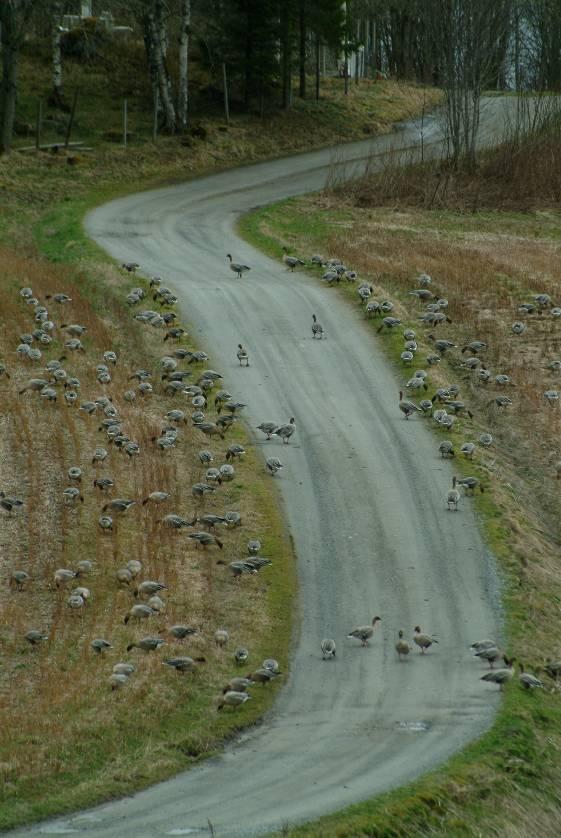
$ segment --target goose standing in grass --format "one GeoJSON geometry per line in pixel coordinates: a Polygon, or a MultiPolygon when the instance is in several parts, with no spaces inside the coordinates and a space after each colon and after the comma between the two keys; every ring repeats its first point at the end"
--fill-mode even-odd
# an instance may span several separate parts
{"type": "Polygon", "coordinates": [[[245,361],[245,366],[249,366],[249,356],[247,351],[240,342],[238,345],[237,356],[241,367],[245,361]]]}
{"type": "Polygon", "coordinates": [[[29,642],[31,646],[35,646],[43,642],[48,640],[48,635],[41,631],[36,629],[32,629],[25,634],[25,639],[29,642]]]}
{"type": "Polygon", "coordinates": [[[500,690],[503,691],[504,685],[512,679],[514,672],[514,666],[515,658],[509,658],[505,655],[503,659],[506,667],[499,669],[490,671],[484,674],[480,679],[480,680],[499,685],[500,690]]]}
{"type": "Polygon", "coordinates": [[[543,688],[543,683],[541,680],[531,673],[526,671],[523,663],[519,661],[519,681],[522,687],[526,690],[530,690],[538,688],[543,688]]]}
{"type": "Polygon", "coordinates": [[[238,707],[242,705],[252,697],[247,692],[243,692],[230,690],[223,694],[219,700],[217,709],[220,711],[226,706],[234,707],[238,707]]]}
{"type": "Polygon", "coordinates": [[[128,682],[129,678],[127,674],[123,673],[119,673],[114,672],[110,676],[108,680],[112,691],[115,691],[124,687],[128,682]]]}
{"type": "Polygon", "coordinates": [[[477,478],[472,476],[469,476],[455,480],[458,486],[463,486],[466,493],[471,492],[473,495],[475,490],[478,486],[481,493],[484,493],[484,487],[480,484],[480,480],[477,478]]]}
{"type": "Polygon", "coordinates": [[[132,607],[129,612],[125,617],[123,622],[126,624],[132,619],[140,620],[149,618],[156,613],[150,606],[143,604],[137,604],[132,607]]]}
{"type": "Polygon", "coordinates": [[[237,277],[241,279],[243,273],[252,269],[249,266],[239,263],[233,261],[231,254],[227,254],[227,259],[228,257],[230,263],[229,267],[235,274],[236,272],[237,277]]]}
{"type": "Polygon", "coordinates": [[[229,634],[227,630],[223,629],[216,629],[214,636],[215,644],[220,648],[221,648],[228,644],[229,640],[229,634]]]}
{"type": "Polygon", "coordinates": [[[366,646],[369,645],[368,641],[373,635],[376,626],[378,622],[382,622],[380,616],[374,616],[370,625],[360,626],[354,627],[347,636],[349,638],[355,638],[361,640],[362,646],[366,646]]]}
{"type": "Polygon", "coordinates": [[[170,493],[163,491],[154,491],[149,494],[142,502],[143,506],[150,502],[153,503],[159,504],[164,502],[170,497],[170,493]]]}
{"type": "Polygon", "coordinates": [[[447,509],[449,510],[454,509],[454,511],[458,511],[458,506],[460,499],[460,493],[456,486],[457,478],[454,476],[452,480],[452,488],[448,491],[447,498],[447,509]]]}
{"type": "Polygon", "coordinates": [[[166,641],[158,637],[146,636],[140,640],[129,644],[126,649],[128,653],[134,648],[138,648],[147,653],[152,651],[156,651],[160,646],[165,645],[166,641]]]}
{"type": "Polygon", "coordinates": [[[405,659],[409,655],[410,651],[410,645],[404,638],[404,634],[403,630],[399,630],[398,635],[398,639],[396,643],[395,648],[398,654],[398,659],[401,660],[405,659]]]}
{"type": "Polygon", "coordinates": [[[16,586],[17,590],[23,590],[24,585],[29,579],[29,574],[22,570],[15,570],[11,573],[10,584],[16,586]]]}
{"type": "Polygon", "coordinates": [[[326,638],[321,641],[321,649],[323,661],[324,660],[335,658],[336,654],[336,645],[334,639],[326,638]]]}
{"type": "Polygon", "coordinates": [[[323,326],[318,322],[315,313],[312,316],[312,335],[314,339],[317,338],[322,339],[324,334],[323,326]]]}
{"type": "Polygon", "coordinates": [[[172,626],[168,629],[168,633],[177,640],[181,641],[185,639],[198,633],[198,629],[193,627],[179,624],[172,626]]]}
{"type": "Polygon", "coordinates": [[[181,657],[177,657],[165,660],[162,663],[167,666],[174,668],[176,672],[183,673],[193,672],[197,667],[198,663],[206,662],[205,657],[194,658],[196,659],[186,656],[181,657]]]}
{"type": "Polygon", "coordinates": [[[282,258],[284,263],[291,272],[294,272],[294,269],[300,265],[305,266],[305,261],[295,256],[289,255],[286,247],[283,247],[284,254],[282,258]]]}
{"type": "Polygon", "coordinates": [[[551,659],[547,659],[546,663],[544,667],[544,671],[556,682],[561,674],[561,660],[555,661],[551,659]]]}
{"type": "Polygon", "coordinates": [[[431,635],[421,632],[420,626],[416,626],[414,630],[414,634],[413,639],[415,643],[419,647],[422,654],[434,644],[439,643],[435,636],[431,635]]]}
{"type": "Polygon", "coordinates": [[[109,642],[102,638],[97,638],[92,641],[90,645],[94,652],[99,655],[108,649],[112,648],[112,646],[109,642]]]}

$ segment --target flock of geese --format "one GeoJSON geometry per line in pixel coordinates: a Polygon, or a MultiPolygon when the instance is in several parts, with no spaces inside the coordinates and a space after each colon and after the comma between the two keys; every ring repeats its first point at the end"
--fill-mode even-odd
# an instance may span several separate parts
{"type": "MultiPolygon", "coordinates": [[[[174,449],[179,439],[179,428],[191,419],[192,426],[209,439],[223,439],[246,405],[235,400],[226,389],[215,390],[223,375],[209,368],[199,373],[195,383],[189,383],[191,371],[179,368],[182,361],[188,366],[209,361],[206,353],[180,346],[185,333],[173,308],[178,299],[159,277],[153,277],[148,285],[161,310],[145,309],[133,315],[137,321],[162,330],[164,343],[169,341],[177,347],[160,359],[161,388],[171,400],[179,394],[190,401],[193,411],[189,417],[183,409],[173,406],[163,417],[165,425],[153,442],[163,452],[174,449]],[[216,419],[210,421],[205,414],[213,390],[216,419]]],[[[42,376],[30,378],[19,394],[34,393],[46,403],[55,404],[60,397],[87,417],[94,417],[108,441],[91,452],[91,465],[109,462],[111,449],[123,451],[131,461],[141,455],[140,444],[128,435],[115,400],[105,395],[81,401],[79,379],[63,366],[64,358],[47,362],[42,376]]],[[[21,288],[20,295],[31,311],[35,327],[21,337],[15,353],[21,363],[39,362],[56,329],[66,335],[64,346],[68,355],[86,352],[81,339],[87,327],[76,323],[58,325],[30,288],[21,288]]],[[[142,562],[132,559],[116,571],[116,583],[133,589],[135,601],[123,619],[139,623],[165,611],[165,583],[141,578],[142,562]]],[[[415,414],[430,417],[441,427],[452,428],[459,414],[473,415],[459,396],[459,385],[451,385],[416,403],[400,391],[398,406],[406,421],[415,414]]],[[[178,530],[189,529],[188,538],[204,549],[213,546],[223,549],[223,541],[213,532],[218,525],[228,529],[241,525],[241,515],[233,510],[220,515],[197,512],[191,521],[173,512],[159,518],[160,525],[178,530]],[[194,529],[198,523],[206,529],[194,529]]],[[[224,464],[213,467],[214,454],[206,448],[199,452],[200,463],[206,469],[205,480],[192,485],[192,496],[199,501],[236,475],[233,463],[244,455],[243,445],[233,444],[228,447],[224,464]]],[[[217,707],[239,707],[249,699],[248,688],[255,684],[266,684],[281,674],[277,662],[271,658],[245,677],[234,676],[225,686],[217,707]]],[[[513,677],[515,659],[504,654],[494,640],[479,640],[472,645],[475,656],[489,664],[490,669],[481,679],[503,687],[513,677]],[[504,666],[497,669],[493,665],[502,659],[504,666]]],[[[72,585],[66,603],[76,612],[86,607],[92,592],[82,581],[92,570],[92,563],[84,558],[73,568],[58,568],[53,576],[56,589],[72,585]]],[[[447,302],[430,291],[431,277],[422,273],[412,294],[426,306],[419,319],[433,329],[448,320],[447,302]]],[[[372,300],[373,286],[364,283],[356,289],[369,317],[382,317],[378,332],[392,332],[402,324],[392,313],[394,306],[390,300],[372,300]]],[[[257,573],[271,562],[260,555],[261,545],[258,539],[248,541],[246,557],[229,563],[234,578],[257,573]]],[[[112,533],[115,521],[138,503],[136,499],[112,497],[102,505],[97,523],[102,531],[112,533]]],[[[484,341],[472,340],[460,349],[464,365],[485,384],[492,376],[479,357],[487,347],[484,341]]],[[[315,254],[310,263],[326,269],[321,278],[328,284],[357,281],[357,273],[335,259],[327,261],[315,254]]],[[[148,397],[154,391],[154,372],[138,368],[129,377],[136,385],[121,395],[125,403],[148,397]]],[[[468,494],[485,490],[478,477],[454,477],[446,498],[446,508],[457,512],[461,500],[459,486],[468,494]]],[[[295,417],[283,424],[267,421],[257,427],[269,441],[274,436],[288,445],[296,429],[295,417]]],[[[63,492],[64,504],[82,503],[82,464],[68,469],[68,485],[63,492]]],[[[135,670],[134,664],[123,660],[114,665],[108,682],[113,691],[125,686],[135,670]]],[[[122,361],[109,349],[95,368],[98,383],[107,386],[112,382],[111,370],[122,361]]],[[[206,658],[177,655],[163,660],[165,665],[182,673],[194,672],[206,658]]],[[[404,347],[400,359],[406,367],[414,361],[419,347],[414,329],[403,330],[404,347]]],[[[439,362],[444,354],[456,347],[452,341],[430,335],[434,350],[426,358],[429,367],[439,362]]],[[[155,652],[167,642],[160,636],[145,636],[127,645],[127,653],[137,648],[146,653],[155,652]]],[[[381,618],[376,615],[368,625],[354,627],[347,635],[367,647],[381,618]]],[[[413,394],[428,391],[428,371],[419,368],[408,380],[403,388],[413,394]]],[[[423,655],[439,642],[436,636],[424,632],[416,625],[411,640],[423,655]]],[[[0,491],[0,508],[11,516],[25,506],[23,499],[0,491]]],[[[193,626],[178,624],[167,629],[172,642],[179,643],[198,631],[193,626]]],[[[161,506],[172,497],[168,490],[156,489],[140,502],[142,506],[161,506]]],[[[394,646],[399,660],[405,662],[413,648],[400,629],[394,646]]],[[[525,689],[541,688],[544,683],[520,664],[520,682],[525,689]]],[[[140,305],[147,293],[142,286],[129,290],[125,300],[132,309],[140,305]]],[[[32,627],[24,637],[34,647],[48,640],[48,633],[32,627]]],[[[336,641],[325,637],[320,645],[323,660],[336,658],[336,641]]],[[[115,482],[107,475],[93,480],[93,491],[111,492],[115,482]]],[[[103,655],[113,644],[101,636],[90,641],[94,654],[103,655]]],[[[21,591],[29,579],[27,572],[16,567],[12,574],[12,584],[21,591]]],[[[250,652],[244,647],[237,647],[232,656],[237,667],[246,664],[250,652]]],[[[249,352],[240,342],[235,353],[241,367],[250,367],[249,352]]],[[[556,682],[561,673],[561,661],[548,660],[545,670],[556,682]]],[[[283,261],[290,271],[307,262],[284,251],[283,261]]],[[[277,457],[266,458],[266,469],[273,477],[284,467],[277,457]]],[[[229,267],[240,279],[251,267],[234,261],[228,253],[229,267]]],[[[441,457],[455,457],[454,443],[444,439],[438,447],[441,457]]],[[[313,313],[311,327],[312,339],[322,339],[325,331],[313,313]]],[[[229,643],[228,631],[218,628],[213,639],[220,649],[229,643]]],[[[66,294],[52,294],[47,298],[62,307],[73,302],[66,294]]],[[[470,461],[476,450],[475,443],[465,442],[460,451],[470,461]]],[[[499,372],[494,379],[499,388],[510,383],[509,376],[499,372]]],[[[492,435],[480,434],[479,443],[486,448],[493,444],[492,435]]],[[[537,296],[534,304],[541,307],[551,304],[546,295],[537,296]]],[[[122,268],[133,275],[140,265],[126,262],[122,268]]],[[[496,398],[497,407],[506,407],[511,400],[496,398]]],[[[0,375],[11,377],[6,364],[1,363],[0,375]]],[[[520,334],[519,324],[514,323],[513,333],[520,334]]]]}
{"type": "MultiPolygon", "coordinates": [[[[170,400],[169,409],[162,417],[163,429],[152,441],[161,452],[173,451],[180,440],[180,428],[190,421],[195,430],[208,439],[224,439],[245,406],[220,386],[223,374],[209,368],[198,372],[194,384],[189,381],[194,374],[180,364],[202,366],[209,359],[205,352],[185,348],[181,341],[187,334],[173,308],[178,299],[158,276],[148,282],[153,299],[160,304],[159,310],[137,310],[147,293],[144,287],[135,287],[126,293],[126,302],[135,312],[135,321],[160,329],[164,343],[176,347],[159,359],[159,370],[132,369],[128,379],[135,384],[119,396],[111,386],[113,369],[126,361],[110,349],[93,363],[97,382],[104,387],[103,395],[82,398],[80,380],[66,364],[74,353],[87,354],[82,340],[88,328],[78,323],[61,322],[34,293],[32,287],[21,288],[20,297],[32,316],[29,331],[20,335],[13,366],[22,368],[41,363],[43,353],[58,335],[63,337],[65,354],[46,363],[41,373],[28,379],[18,390],[20,398],[34,397],[53,407],[60,401],[91,422],[96,422],[105,438],[82,463],[75,464],[67,470],[68,485],[63,489],[61,502],[69,507],[84,503],[84,493],[110,496],[101,502],[97,526],[109,537],[122,517],[132,515],[135,507],[162,509],[173,500],[173,487],[157,487],[143,498],[113,496],[116,481],[108,474],[87,481],[89,467],[108,466],[118,451],[132,462],[142,455],[141,444],[130,435],[118,404],[149,398],[156,388],[170,400]],[[212,396],[216,417],[212,421],[205,415],[212,396]],[[191,412],[175,405],[179,395],[191,406],[191,412]]],[[[198,509],[190,519],[174,512],[161,513],[154,524],[186,533],[186,537],[204,550],[213,547],[223,550],[224,542],[215,532],[220,527],[227,533],[243,524],[240,512],[232,510],[219,514],[205,512],[202,506],[205,495],[216,493],[221,485],[235,479],[235,463],[245,455],[245,448],[237,442],[227,446],[223,464],[214,467],[215,454],[206,447],[197,454],[205,473],[204,480],[194,483],[191,490],[198,509]]],[[[116,586],[131,591],[133,602],[123,617],[123,624],[139,625],[166,612],[166,585],[163,581],[144,578],[142,562],[132,558],[115,571],[116,586]]],[[[169,643],[175,644],[174,654],[163,659],[163,664],[179,673],[192,673],[207,660],[202,656],[190,657],[176,646],[200,631],[189,624],[175,624],[153,635],[142,636],[127,645],[126,652],[154,653],[169,643]]],[[[83,614],[93,596],[87,580],[94,570],[93,562],[84,558],[71,567],[58,567],[53,574],[54,590],[64,593],[68,610],[83,614]]],[[[270,657],[245,677],[233,677],[225,686],[218,702],[218,708],[239,706],[249,699],[248,686],[266,684],[281,675],[278,663],[270,657]]],[[[247,543],[247,556],[228,562],[233,580],[255,574],[272,563],[261,554],[261,541],[253,536],[247,543]]],[[[137,667],[129,660],[119,660],[107,677],[110,690],[125,688],[137,667]]],[[[1,491],[0,508],[6,515],[26,514],[24,498],[1,491]]],[[[288,443],[296,428],[293,417],[288,422],[270,427],[267,434],[288,443]]],[[[25,590],[31,580],[30,573],[18,566],[11,571],[11,584],[16,592],[25,590]]],[[[49,633],[35,626],[23,635],[34,649],[49,641],[49,633]]],[[[111,639],[96,636],[89,642],[93,655],[104,656],[114,645],[111,639]]],[[[246,665],[251,653],[242,645],[231,652],[235,668],[246,665]]],[[[72,311],[72,298],[63,293],[48,294],[47,301],[72,311]]],[[[227,629],[217,628],[213,637],[217,648],[224,649],[231,643],[227,629]]],[[[249,367],[249,354],[241,343],[235,352],[241,367],[249,367]]],[[[266,461],[266,469],[273,475],[284,466],[273,456],[266,461]]],[[[14,370],[7,363],[1,363],[0,375],[11,380],[14,370]]],[[[133,276],[140,265],[126,262],[121,268],[133,276]]],[[[232,269],[241,276],[246,267],[232,263],[232,269]]]]}

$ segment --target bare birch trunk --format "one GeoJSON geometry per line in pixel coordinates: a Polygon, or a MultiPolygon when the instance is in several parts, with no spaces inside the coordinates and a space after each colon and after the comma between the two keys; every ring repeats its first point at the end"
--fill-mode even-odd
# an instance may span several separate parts
{"type": "Polygon", "coordinates": [[[154,90],[158,90],[159,98],[164,116],[164,129],[171,134],[175,133],[176,127],[176,116],[171,89],[171,82],[165,60],[165,44],[162,44],[162,33],[165,29],[163,14],[163,4],[161,0],[154,0],[153,4],[149,7],[143,20],[145,33],[144,37],[150,76],[154,90]]]}
{"type": "Polygon", "coordinates": [[[179,54],[179,84],[178,107],[179,125],[182,130],[186,129],[188,121],[188,56],[191,13],[191,0],[181,0],[180,15],[179,54]]]}
{"type": "Polygon", "coordinates": [[[57,107],[64,107],[63,82],[63,76],[61,42],[60,17],[62,10],[62,4],[59,2],[55,2],[52,9],[51,36],[52,68],[52,78],[53,86],[51,94],[49,98],[49,102],[57,107]]]}

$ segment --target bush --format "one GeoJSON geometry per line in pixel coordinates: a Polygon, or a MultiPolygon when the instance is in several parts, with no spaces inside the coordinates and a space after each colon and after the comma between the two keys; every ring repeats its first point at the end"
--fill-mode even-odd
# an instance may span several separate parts
{"type": "Polygon", "coordinates": [[[77,27],[62,35],[61,42],[61,48],[64,57],[71,57],[79,61],[88,62],[95,60],[102,48],[107,45],[111,38],[108,32],[103,26],[98,24],[97,18],[87,18],[77,27]]]}

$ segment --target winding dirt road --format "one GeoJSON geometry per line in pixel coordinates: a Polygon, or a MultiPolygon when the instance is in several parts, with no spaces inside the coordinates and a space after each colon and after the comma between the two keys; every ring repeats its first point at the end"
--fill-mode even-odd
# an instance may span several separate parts
{"type": "MultiPolygon", "coordinates": [[[[292,274],[239,239],[234,230],[238,217],[252,207],[321,188],[334,161],[351,161],[344,172],[364,164],[365,156],[419,143],[418,126],[410,126],[399,134],[344,147],[238,169],[181,185],[127,197],[97,209],[87,219],[87,231],[116,259],[139,261],[144,272],[161,274],[179,295],[185,320],[236,398],[248,403],[247,417],[252,427],[265,420],[284,422],[294,415],[297,429],[289,445],[255,439],[265,456],[279,455],[285,467],[277,479],[298,557],[301,626],[288,681],[265,725],[244,735],[220,757],[144,792],[76,816],[28,828],[20,835],[80,833],[115,838],[208,834],[209,819],[217,836],[251,836],[315,817],[398,786],[437,766],[490,725],[498,697],[479,681],[480,670],[467,651],[473,639],[498,633],[499,605],[493,563],[481,539],[469,500],[456,515],[446,511],[445,499],[452,471],[437,455],[437,442],[420,419],[405,422],[397,407],[398,383],[361,313],[344,303],[334,292],[302,273],[292,274]],[[423,657],[414,652],[407,663],[398,663],[394,647],[398,628],[410,636],[416,624],[439,637],[440,644],[423,657]],[[376,613],[384,619],[369,648],[345,637],[353,624],[369,622],[376,613]],[[321,637],[332,636],[339,642],[337,660],[323,663],[318,649],[321,637]],[[252,269],[238,281],[224,259],[228,251],[252,269]],[[239,341],[249,348],[251,367],[240,369],[235,354],[239,341]],[[326,332],[325,341],[312,341],[311,314],[316,313],[326,332]]],[[[436,123],[428,123],[429,140],[439,140],[436,123]]]]}

